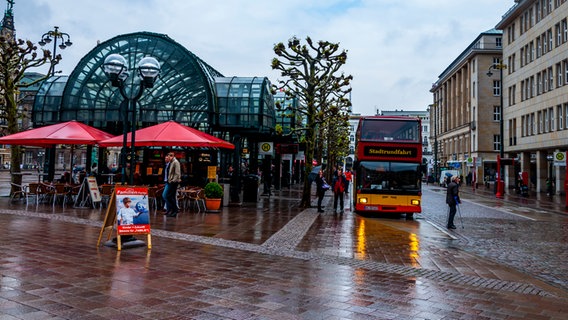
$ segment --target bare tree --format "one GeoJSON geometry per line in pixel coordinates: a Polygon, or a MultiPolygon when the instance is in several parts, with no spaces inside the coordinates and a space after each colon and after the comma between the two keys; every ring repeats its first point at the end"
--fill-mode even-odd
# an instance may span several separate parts
{"type": "Polygon", "coordinates": [[[301,132],[301,136],[306,145],[306,163],[304,183],[301,206],[305,208],[310,207],[311,197],[311,184],[308,178],[309,174],[312,170],[312,160],[314,158],[317,134],[325,134],[319,129],[335,108],[346,106],[350,106],[350,102],[346,99],[346,95],[351,91],[350,84],[353,76],[346,76],[340,71],[347,59],[347,52],[339,49],[339,44],[326,41],[313,42],[310,37],[306,37],[306,44],[302,44],[298,38],[294,37],[288,41],[287,47],[283,43],[279,43],[274,46],[274,51],[277,56],[272,61],[272,69],[281,71],[281,75],[284,79],[278,80],[273,91],[282,89],[288,98],[296,98],[299,102],[296,108],[296,114],[302,118],[302,125],[294,129],[301,132]]]}
{"type": "MultiPolygon", "coordinates": [[[[41,49],[42,55],[37,55],[38,48],[30,41],[25,41],[20,39],[16,40],[11,33],[3,33],[0,38],[0,120],[5,123],[5,134],[13,134],[20,131],[18,120],[28,116],[30,112],[19,107],[20,103],[25,97],[20,95],[20,88],[31,86],[47,78],[48,76],[42,77],[28,83],[23,83],[24,74],[30,69],[40,67],[48,63],[51,65],[47,75],[49,75],[57,63],[61,60],[61,56],[52,57],[50,51],[41,49]]],[[[11,145],[11,167],[13,172],[19,172],[21,161],[20,156],[21,146],[11,145]]],[[[12,182],[21,185],[22,179],[21,175],[12,175],[12,182]]]]}

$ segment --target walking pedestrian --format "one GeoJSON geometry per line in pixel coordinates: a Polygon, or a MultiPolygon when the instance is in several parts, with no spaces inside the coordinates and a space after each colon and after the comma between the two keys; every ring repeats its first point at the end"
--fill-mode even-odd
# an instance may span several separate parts
{"type": "Polygon", "coordinates": [[[447,187],[447,191],[446,202],[449,206],[449,214],[447,224],[447,229],[456,229],[456,226],[454,224],[454,218],[456,214],[457,210],[457,205],[462,202],[459,197],[459,188],[460,178],[457,176],[453,176],[450,178],[450,182],[447,187]]]}
{"type": "Polygon", "coordinates": [[[344,195],[347,185],[347,181],[341,167],[336,170],[337,174],[334,178],[332,185],[334,194],[334,213],[337,213],[337,209],[338,201],[339,200],[340,209],[339,213],[342,214],[344,213],[344,195]]]}
{"type": "Polygon", "coordinates": [[[318,213],[323,213],[324,211],[321,206],[325,193],[329,188],[329,186],[325,180],[322,170],[319,170],[318,175],[315,179],[316,185],[316,195],[318,199],[317,203],[318,213]]]}
{"type": "Polygon", "coordinates": [[[554,183],[552,179],[551,178],[547,178],[546,180],[546,184],[547,196],[551,197],[554,193],[554,183]]]}
{"type": "Polygon", "coordinates": [[[165,183],[165,187],[163,193],[163,198],[166,204],[166,217],[176,217],[178,212],[177,199],[177,189],[179,184],[181,180],[181,170],[179,161],[175,158],[175,154],[171,152],[166,155],[165,161],[166,161],[164,181],[165,183]]]}
{"type": "Polygon", "coordinates": [[[346,169],[345,174],[346,179],[347,183],[345,191],[346,194],[349,194],[349,188],[351,183],[352,177],[352,173],[350,169],[346,169]]]}

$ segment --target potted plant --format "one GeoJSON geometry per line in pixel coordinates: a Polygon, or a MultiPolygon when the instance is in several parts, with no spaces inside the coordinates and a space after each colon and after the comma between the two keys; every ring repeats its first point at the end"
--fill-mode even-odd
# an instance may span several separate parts
{"type": "Polygon", "coordinates": [[[215,182],[210,182],[205,186],[204,191],[206,207],[208,211],[217,211],[220,209],[223,196],[223,188],[219,183],[215,182]]]}

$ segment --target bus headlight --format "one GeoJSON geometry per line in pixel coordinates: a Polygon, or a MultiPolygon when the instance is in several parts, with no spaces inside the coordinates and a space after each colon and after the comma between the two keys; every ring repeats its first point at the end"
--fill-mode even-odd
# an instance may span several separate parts
{"type": "Polygon", "coordinates": [[[359,203],[363,203],[364,204],[368,202],[366,197],[363,197],[358,199],[359,201],[359,203]]]}
{"type": "Polygon", "coordinates": [[[411,201],[411,205],[419,206],[420,204],[420,200],[418,199],[412,199],[411,201]]]}

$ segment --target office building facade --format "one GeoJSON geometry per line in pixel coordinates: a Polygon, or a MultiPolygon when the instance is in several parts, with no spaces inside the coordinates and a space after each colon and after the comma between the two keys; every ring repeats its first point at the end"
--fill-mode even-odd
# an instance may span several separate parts
{"type": "Polygon", "coordinates": [[[556,183],[552,193],[563,193],[566,173],[565,160],[565,152],[568,146],[568,4],[566,0],[517,0],[514,5],[503,17],[496,27],[503,31],[503,63],[507,66],[503,73],[503,96],[505,151],[509,157],[518,159],[516,174],[524,171],[530,180],[530,187],[538,192],[547,192],[547,178],[556,183]]]}
{"type": "MultiPolygon", "coordinates": [[[[437,161],[436,175],[440,173],[442,168],[454,169],[459,171],[465,178],[470,174],[470,178],[478,185],[483,184],[488,185],[495,180],[497,169],[496,160],[500,150],[500,97],[501,80],[498,74],[489,77],[486,72],[501,61],[502,45],[502,32],[494,29],[482,33],[442,72],[430,90],[433,95],[433,102],[430,106],[430,139],[435,161],[437,161]]],[[[440,179],[437,175],[436,182],[440,179]]]]}

